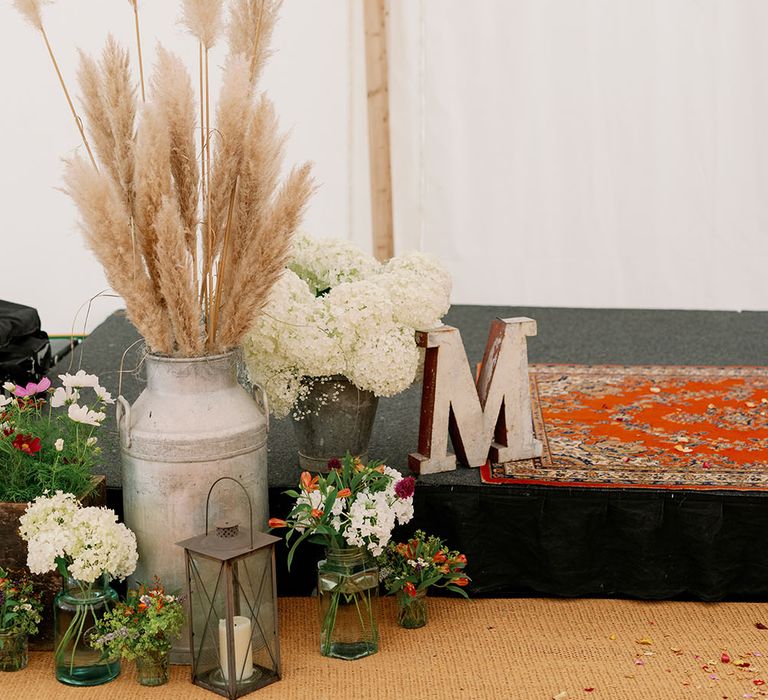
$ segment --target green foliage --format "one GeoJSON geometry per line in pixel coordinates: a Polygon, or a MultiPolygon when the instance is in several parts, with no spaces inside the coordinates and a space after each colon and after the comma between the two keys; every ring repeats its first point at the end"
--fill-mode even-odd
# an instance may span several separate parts
{"type": "MultiPolygon", "coordinates": [[[[0,485],[0,501],[15,502],[29,502],[47,490],[53,492],[59,490],[82,497],[92,489],[92,469],[100,452],[94,434],[99,426],[76,421],[68,416],[69,404],[53,407],[46,398],[48,391],[29,397],[14,397],[0,409],[0,465],[3,475],[0,485]]],[[[88,408],[100,409],[104,403],[98,398],[88,408]]]]}
{"type": "Polygon", "coordinates": [[[467,561],[465,556],[457,551],[449,550],[441,539],[432,535],[428,536],[421,530],[417,530],[412,538],[407,543],[390,543],[379,559],[380,568],[382,579],[389,594],[403,593],[414,597],[418,591],[427,590],[430,586],[445,588],[468,598],[464,588],[470,581],[464,571],[467,561]]]}
{"type": "Polygon", "coordinates": [[[41,619],[42,606],[40,600],[39,595],[34,592],[32,583],[27,578],[11,579],[6,571],[0,567],[0,632],[7,633],[25,633],[29,635],[36,633],[41,619]]]}
{"type": "Polygon", "coordinates": [[[103,650],[107,656],[121,656],[128,660],[149,656],[157,652],[170,652],[172,638],[177,636],[184,621],[184,608],[180,597],[166,594],[157,578],[152,589],[142,585],[137,589],[129,590],[126,599],[110,611],[97,623],[96,630],[97,637],[91,642],[93,647],[103,650]]]}

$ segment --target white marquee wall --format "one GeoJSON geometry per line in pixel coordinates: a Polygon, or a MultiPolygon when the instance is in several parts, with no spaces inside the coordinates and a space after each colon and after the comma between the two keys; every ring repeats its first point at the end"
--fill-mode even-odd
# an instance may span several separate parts
{"type": "MultiPolygon", "coordinates": [[[[768,309],[768,286],[763,282],[768,251],[768,65],[768,3],[759,0],[390,0],[390,74],[396,250],[418,248],[441,257],[455,276],[455,303],[743,309],[768,309]]],[[[5,99],[0,115],[3,142],[0,187],[2,210],[0,297],[36,305],[49,332],[68,332],[79,305],[107,286],[97,265],[81,244],[72,206],[59,191],[61,158],[80,143],[41,41],[5,0],[0,6],[0,68],[5,99]]],[[[288,161],[313,160],[320,186],[304,226],[315,234],[344,236],[370,247],[362,11],[360,0],[286,0],[265,82],[289,134],[288,161]]],[[[77,47],[97,53],[108,30],[132,47],[130,4],[120,0],[61,0],[47,9],[47,27],[64,72],[73,88],[77,47]]],[[[177,2],[143,0],[142,25],[148,61],[158,39],[196,65],[196,47],[176,23],[177,2]]],[[[89,328],[121,304],[119,299],[96,300],[89,328]]]]}

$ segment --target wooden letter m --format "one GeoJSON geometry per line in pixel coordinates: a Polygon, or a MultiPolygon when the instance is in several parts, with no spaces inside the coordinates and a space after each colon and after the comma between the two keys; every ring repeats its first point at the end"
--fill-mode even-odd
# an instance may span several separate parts
{"type": "Polygon", "coordinates": [[[536,335],[536,322],[531,318],[494,319],[487,343],[479,376],[475,383],[458,329],[448,326],[417,333],[417,344],[426,351],[423,383],[418,452],[409,455],[409,466],[412,471],[425,474],[456,469],[456,457],[467,466],[480,467],[490,458],[495,462],[505,462],[541,456],[542,443],[534,438],[528,372],[526,337],[536,335]],[[448,453],[447,444],[449,432],[456,455],[448,453]]]}

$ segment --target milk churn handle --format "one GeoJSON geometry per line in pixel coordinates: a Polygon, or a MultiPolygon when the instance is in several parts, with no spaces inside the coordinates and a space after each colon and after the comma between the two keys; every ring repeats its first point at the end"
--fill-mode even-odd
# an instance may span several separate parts
{"type": "Polygon", "coordinates": [[[229,476],[223,476],[216,480],[212,485],[209,490],[206,501],[206,537],[208,534],[209,506],[211,493],[216,485],[223,480],[229,480],[239,485],[246,497],[249,507],[250,542],[252,549],[253,547],[253,514],[251,501],[247,491],[241,482],[229,476]]]}
{"type": "Polygon", "coordinates": [[[131,447],[131,437],[130,433],[131,427],[131,407],[128,401],[122,395],[118,395],[115,408],[116,412],[116,419],[121,437],[121,444],[126,449],[131,447]]]}
{"type": "Polygon", "coordinates": [[[267,434],[269,431],[269,422],[270,418],[268,398],[267,394],[264,388],[259,384],[254,383],[252,386],[252,391],[254,399],[258,401],[263,407],[266,418],[266,426],[267,434]]]}

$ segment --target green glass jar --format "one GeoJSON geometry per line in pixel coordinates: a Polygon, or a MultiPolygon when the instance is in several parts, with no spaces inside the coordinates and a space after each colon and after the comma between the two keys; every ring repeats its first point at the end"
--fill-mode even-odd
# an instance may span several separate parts
{"type": "Polygon", "coordinates": [[[56,679],[68,685],[85,686],[98,685],[111,681],[120,674],[120,659],[106,656],[104,652],[93,648],[90,643],[95,635],[95,624],[117,603],[117,594],[109,585],[109,580],[106,574],[91,584],[68,577],[64,579],[62,591],[57,594],[54,603],[54,650],[56,679]]]}
{"type": "Polygon", "coordinates": [[[166,684],[169,679],[169,652],[156,651],[136,658],[137,677],[140,685],[147,686],[158,686],[166,684]]]}
{"type": "Polygon", "coordinates": [[[318,585],[320,612],[320,650],[322,655],[348,660],[362,658],[378,651],[378,630],[376,620],[379,581],[377,563],[366,549],[358,547],[343,549],[326,549],[326,558],[318,563],[318,585]]]}
{"type": "Polygon", "coordinates": [[[28,635],[24,632],[4,632],[0,631],[0,671],[5,672],[19,671],[27,667],[28,661],[28,635]]]}
{"type": "Polygon", "coordinates": [[[398,591],[396,595],[397,601],[397,622],[401,627],[409,629],[415,629],[425,626],[428,620],[426,589],[422,590],[416,591],[414,595],[409,595],[403,591],[398,591]]]}

